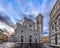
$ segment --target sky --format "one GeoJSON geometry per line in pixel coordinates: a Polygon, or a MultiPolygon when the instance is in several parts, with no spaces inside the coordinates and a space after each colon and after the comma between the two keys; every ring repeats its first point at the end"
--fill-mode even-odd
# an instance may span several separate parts
{"type": "MultiPolygon", "coordinates": [[[[17,20],[21,20],[19,21],[22,22],[24,17],[26,16],[27,17],[31,19],[35,22],[36,15],[37,16],[40,12],[44,17],[43,21],[44,20],[43,22],[45,24],[43,25],[44,29],[44,34],[45,36],[49,34],[49,30],[48,32],[49,26],[48,24],[49,20],[49,15],[53,7],[56,2],[56,0],[0,0],[0,14],[2,14],[2,16],[5,20],[6,19],[6,21],[11,22],[14,24],[16,24],[17,20]],[[7,17],[8,19],[5,18],[7,17]]],[[[1,15],[0,17],[1,19],[1,15]]]]}

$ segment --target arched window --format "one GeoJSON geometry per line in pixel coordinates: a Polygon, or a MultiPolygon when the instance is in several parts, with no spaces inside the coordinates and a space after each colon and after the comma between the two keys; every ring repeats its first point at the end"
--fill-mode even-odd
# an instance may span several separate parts
{"type": "Polygon", "coordinates": [[[37,21],[37,25],[39,25],[39,21],[37,21]]]}
{"type": "Polygon", "coordinates": [[[21,34],[23,31],[24,30],[21,30],[21,34]]]}
{"type": "Polygon", "coordinates": [[[30,23],[29,25],[29,29],[32,29],[32,25],[30,23]]]}

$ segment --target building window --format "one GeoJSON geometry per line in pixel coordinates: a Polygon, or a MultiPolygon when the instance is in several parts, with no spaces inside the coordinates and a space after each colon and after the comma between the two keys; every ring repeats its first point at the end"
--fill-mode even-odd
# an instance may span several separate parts
{"type": "Polygon", "coordinates": [[[54,28],[54,25],[51,26],[53,31],[54,28]]]}
{"type": "Polygon", "coordinates": [[[24,30],[21,30],[21,34],[23,31],[24,30]]]}
{"type": "Polygon", "coordinates": [[[21,39],[21,42],[23,42],[23,39],[21,39]]]}
{"type": "Polygon", "coordinates": [[[31,35],[28,37],[32,38],[32,35],[31,35]]]}
{"type": "Polygon", "coordinates": [[[56,18],[55,25],[55,31],[59,30],[57,28],[57,20],[56,18]]]}
{"type": "Polygon", "coordinates": [[[52,28],[53,30],[53,26],[52,24],[52,28]]]}
{"type": "Polygon", "coordinates": [[[29,42],[32,42],[31,38],[30,40],[29,38],[29,42]]]}
{"type": "Polygon", "coordinates": [[[23,38],[23,36],[20,37],[23,38]]]}
{"type": "Polygon", "coordinates": [[[37,25],[39,25],[39,21],[37,21],[37,25]]]}
{"type": "Polygon", "coordinates": [[[32,26],[33,25],[29,25],[30,29],[32,26]]]}
{"type": "Polygon", "coordinates": [[[29,28],[32,29],[32,25],[29,25],[29,28]]]}

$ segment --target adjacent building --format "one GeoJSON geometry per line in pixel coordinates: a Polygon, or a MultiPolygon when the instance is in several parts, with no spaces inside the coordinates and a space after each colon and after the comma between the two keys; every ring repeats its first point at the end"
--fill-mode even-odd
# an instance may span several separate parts
{"type": "Polygon", "coordinates": [[[14,34],[13,34],[8,37],[8,42],[14,42],[14,34]]]}
{"type": "Polygon", "coordinates": [[[21,25],[18,21],[16,25],[17,27],[15,31],[15,36],[14,34],[15,38],[14,40],[17,42],[32,43],[36,43],[37,41],[37,43],[42,42],[39,40],[42,40],[43,30],[43,17],[40,13],[36,18],[36,25],[37,29],[35,29],[35,22],[33,22],[30,18],[29,20],[26,16],[24,19],[23,25],[21,25]],[[38,28],[38,26],[39,26],[39,27],[38,28]]]}
{"type": "MultiPolygon", "coordinates": [[[[13,32],[14,34],[14,31],[15,27],[5,19],[9,18],[8,17],[4,18],[6,17],[3,17],[3,13],[2,15],[0,11],[0,38],[2,38],[3,34],[5,39],[5,37],[9,37],[13,32]]],[[[8,38],[8,39],[9,39],[10,38],[8,38]]],[[[8,40],[7,39],[7,41],[8,41],[8,40]]]]}
{"type": "Polygon", "coordinates": [[[0,29],[0,42],[2,42],[3,31],[0,29]]]}
{"type": "Polygon", "coordinates": [[[50,43],[54,45],[60,45],[60,0],[57,0],[57,1],[52,10],[50,14],[50,18],[49,25],[49,31],[50,39],[50,43]]]}

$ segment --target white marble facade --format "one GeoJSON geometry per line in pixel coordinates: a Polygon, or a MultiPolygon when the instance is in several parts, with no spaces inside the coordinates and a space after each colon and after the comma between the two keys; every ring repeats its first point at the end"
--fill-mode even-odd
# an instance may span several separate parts
{"type": "MultiPolygon", "coordinates": [[[[25,17],[24,20],[23,25],[22,25],[19,23],[16,24],[17,28],[16,29],[14,37],[15,35],[15,41],[20,42],[29,43],[30,42],[35,43],[37,43],[35,42],[40,43],[40,40],[42,40],[42,37],[40,37],[40,32],[37,32],[36,28],[35,30],[35,24],[32,20],[25,17]]],[[[43,27],[43,23],[42,26],[40,27],[43,27]]],[[[43,35],[42,33],[41,36],[43,35]]],[[[39,18],[39,20],[40,20],[40,19],[39,18]]],[[[42,30],[43,30],[43,29],[42,28],[42,30]]]]}
{"type": "Polygon", "coordinates": [[[50,14],[50,18],[49,25],[49,31],[50,39],[50,43],[56,45],[60,45],[60,0],[57,0],[57,1],[52,10],[50,14]]]}

